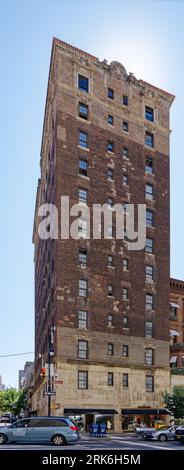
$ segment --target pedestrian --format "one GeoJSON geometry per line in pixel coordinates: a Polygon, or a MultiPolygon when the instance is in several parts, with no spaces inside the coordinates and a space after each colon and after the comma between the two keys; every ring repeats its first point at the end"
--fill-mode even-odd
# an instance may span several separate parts
{"type": "Polygon", "coordinates": [[[112,427],[112,424],[109,418],[107,421],[107,432],[110,432],[112,427]]]}

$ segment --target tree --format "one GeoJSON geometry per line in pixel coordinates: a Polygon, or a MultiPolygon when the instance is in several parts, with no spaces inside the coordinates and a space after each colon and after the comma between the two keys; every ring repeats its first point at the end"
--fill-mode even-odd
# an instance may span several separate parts
{"type": "Polygon", "coordinates": [[[179,418],[183,418],[184,416],[184,387],[174,387],[174,389],[172,393],[168,393],[167,390],[164,394],[164,400],[167,406],[167,407],[173,414],[176,419],[179,418]]]}
{"type": "Polygon", "coordinates": [[[25,409],[26,405],[26,394],[24,390],[17,390],[13,388],[11,388],[4,391],[0,391],[0,409],[1,413],[8,412],[15,414],[19,414],[22,409],[25,409]]]}

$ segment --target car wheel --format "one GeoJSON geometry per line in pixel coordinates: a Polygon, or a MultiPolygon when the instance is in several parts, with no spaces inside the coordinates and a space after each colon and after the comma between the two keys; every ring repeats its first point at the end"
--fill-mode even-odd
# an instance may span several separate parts
{"type": "Polygon", "coordinates": [[[55,435],[52,438],[52,443],[57,446],[61,446],[66,444],[66,440],[65,440],[64,436],[63,436],[59,434],[55,435]]]}
{"type": "Polygon", "coordinates": [[[4,445],[7,444],[8,439],[6,435],[4,434],[0,434],[0,445],[4,445]]]}
{"type": "Polygon", "coordinates": [[[159,441],[163,442],[167,441],[167,436],[164,434],[162,434],[158,437],[159,441]]]}

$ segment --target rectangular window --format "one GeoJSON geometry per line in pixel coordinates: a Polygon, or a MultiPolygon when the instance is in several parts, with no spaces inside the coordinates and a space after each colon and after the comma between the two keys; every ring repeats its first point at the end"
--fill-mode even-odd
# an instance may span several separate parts
{"type": "Polygon", "coordinates": [[[152,184],[148,184],[147,182],[145,192],[146,199],[153,200],[154,196],[154,188],[152,184]]]}
{"type": "Polygon", "coordinates": [[[114,119],[112,115],[108,115],[108,123],[111,125],[115,124],[114,123],[114,119]]]}
{"type": "Polygon", "coordinates": [[[88,266],[87,265],[87,250],[82,248],[79,248],[79,264],[83,266],[84,267],[88,266]]]}
{"type": "Polygon", "coordinates": [[[108,372],[108,375],[107,380],[108,386],[113,386],[114,382],[114,374],[112,372],[108,372]]]}
{"type": "Polygon", "coordinates": [[[82,91],[88,92],[89,90],[89,79],[86,77],[82,75],[79,75],[78,78],[78,88],[82,91]]]}
{"type": "Polygon", "coordinates": [[[154,392],[154,377],[150,375],[146,375],[146,392],[154,392]]]}
{"type": "Polygon", "coordinates": [[[146,212],[146,226],[149,227],[153,227],[153,213],[152,211],[147,209],[146,212]]]}
{"type": "Polygon", "coordinates": [[[146,294],[146,310],[153,310],[154,306],[154,299],[153,294],[146,294]]]}
{"type": "Polygon", "coordinates": [[[87,324],[87,311],[79,310],[78,315],[78,327],[82,329],[87,329],[88,325],[87,324]]]}
{"type": "Polygon", "coordinates": [[[108,314],[108,326],[111,327],[113,326],[113,318],[112,314],[108,314]]]}
{"type": "Polygon", "coordinates": [[[107,348],[107,354],[109,355],[113,355],[114,353],[114,347],[113,343],[108,343],[107,348]]]}
{"type": "Polygon", "coordinates": [[[112,296],[113,294],[113,289],[112,285],[108,285],[108,296],[112,296]]]}
{"type": "Polygon", "coordinates": [[[151,133],[147,131],[145,134],[145,144],[150,147],[154,147],[154,135],[151,133]]]}
{"type": "Polygon", "coordinates": [[[79,103],[79,117],[80,117],[86,120],[88,119],[88,105],[87,105],[83,103],[79,103]]]}
{"type": "Polygon", "coordinates": [[[125,174],[123,174],[123,184],[124,186],[128,185],[128,176],[125,174]]]}
{"type": "Polygon", "coordinates": [[[79,340],[78,343],[78,358],[83,359],[87,359],[88,355],[88,343],[87,341],[79,340]]]}
{"type": "Polygon", "coordinates": [[[108,141],[107,151],[108,150],[110,152],[114,152],[114,143],[112,141],[108,141]]]}
{"type": "Polygon", "coordinates": [[[153,174],[153,159],[150,157],[146,157],[146,167],[145,169],[146,173],[151,174],[153,174]]]}
{"type": "Polygon", "coordinates": [[[153,349],[149,348],[146,348],[145,351],[145,364],[151,366],[149,365],[153,365],[153,351],[154,353],[153,349]]]}
{"type": "Polygon", "coordinates": [[[113,206],[113,199],[110,197],[108,197],[107,206],[110,208],[114,207],[113,206]]]}
{"type": "Polygon", "coordinates": [[[112,255],[108,255],[107,261],[107,265],[108,267],[112,267],[113,265],[113,256],[112,255]]]}
{"type": "Polygon", "coordinates": [[[86,176],[87,176],[88,168],[88,162],[86,160],[80,159],[79,160],[79,174],[86,176]]]}
{"type": "Polygon", "coordinates": [[[154,120],[154,112],[153,108],[146,106],[145,109],[145,119],[153,122],[154,120]]]}
{"type": "Polygon", "coordinates": [[[123,319],[123,328],[127,328],[128,326],[128,317],[124,316],[123,319]]]}
{"type": "Polygon", "coordinates": [[[153,253],[153,239],[149,238],[146,238],[146,252],[149,253],[153,253]]]}
{"type": "Polygon", "coordinates": [[[87,280],[81,279],[79,279],[79,296],[82,297],[87,297],[88,284],[87,280]]]}
{"type": "Polygon", "coordinates": [[[108,88],[108,98],[113,99],[114,99],[114,90],[110,88],[108,88]]]}
{"type": "Polygon", "coordinates": [[[113,174],[114,172],[112,171],[114,170],[109,168],[108,171],[108,180],[113,180],[113,174]]]}
{"type": "Polygon", "coordinates": [[[123,387],[126,388],[128,387],[128,374],[127,373],[123,373],[123,387]]]}
{"type": "Polygon", "coordinates": [[[128,158],[128,148],[124,147],[123,150],[123,156],[127,158],[128,158]]]}
{"type": "Polygon", "coordinates": [[[127,271],[128,269],[128,259],[127,258],[123,258],[123,271],[127,271]]]}
{"type": "Polygon", "coordinates": [[[111,224],[109,227],[108,225],[107,232],[108,238],[112,238],[113,234],[113,229],[111,224]]]}
{"type": "Polygon", "coordinates": [[[81,220],[80,218],[78,225],[78,232],[81,236],[81,238],[86,238],[87,236],[87,221],[85,220],[81,220]]]}
{"type": "Polygon", "coordinates": [[[153,337],[153,322],[151,321],[146,321],[146,337],[153,337]]]}
{"type": "Polygon", "coordinates": [[[128,345],[123,345],[122,348],[122,356],[124,357],[128,357],[129,353],[129,350],[128,345]]]}
{"type": "Polygon", "coordinates": [[[129,125],[127,121],[123,121],[123,131],[128,132],[129,128],[129,125]]]}
{"type": "Polygon", "coordinates": [[[125,213],[128,213],[129,207],[129,203],[123,202],[122,207],[123,205],[123,209],[125,213]]]}
{"type": "Polygon", "coordinates": [[[145,268],[145,272],[146,282],[152,282],[154,277],[154,270],[153,266],[149,265],[146,265],[145,268]]]}
{"type": "Polygon", "coordinates": [[[123,95],[123,105],[128,106],[128,96],[127,95],[123,95]]]}
{"type": "Polygon", "coordinates": [[[82,202],[86,204],[87,202],[87,196],[88,192],[87,189],[81,188],[79,188],[79,202],[82,202]]]}
{"type": "Polygon", "coordinates": [[[84,148],[88,148],[88,133],[83,131],[79,131],[79,143],[80,147],[84,148]]]}
{"type": "Polygon", "coordinates": [[[128,289],[127,288],[123,288],[123,300],[128,300],[129,296],[128,293],[129,295],[128,289]]]}
{"type": "Polygon", "coordinates": [[[88,389],[88,372],[86,371],[78,371],[78,389],[88,389]]]}

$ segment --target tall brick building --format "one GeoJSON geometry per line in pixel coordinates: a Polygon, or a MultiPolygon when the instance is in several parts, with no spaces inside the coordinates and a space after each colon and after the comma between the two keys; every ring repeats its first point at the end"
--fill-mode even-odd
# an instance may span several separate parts
{"type": "Polygon", "coordinates": [[[34,226],[35,266],[35,359],[36,365],[34,407],[38,413],[47,413],[47,397],[42,396],[47,384],[40,377],[41,361],[46,358],[51,327],[54,326],[54,386],[56,394],[52,399],[52,414],[82,415],[87,426],[98,415],[109,417],[116,431],[143,419],[148,421],[157,414],[164,414],[162,392],[170,386],[169,355],[169,299],[170,289],[169,256],[170,246],[169,223],[169,110],[174,98],[171,94],[135,78],[133,74],[128,75],[123,65],[117,62],[100,62],[97,58],[55,38],[53,43],[44,120],[41,154],[41,176],[38,186],[34,226]],[[96,240],[86,238],[86,226],[82,223],[79,229],[82,237],[78,240],[62,240],[60,234],[57,240],[40,240],[37,231],[39,222],[38,209],[45,202],[54,203],[60,211],[60,200],[63,195],[70,195],[70,206],[79,202],[82,206],[86,203],[91,208],[94,203],[113,205],[117,203],[124,204],[147,204],[147,237],[145,250],[128,251],[127,240],[118,240],[109,233],[109,239],[96,240]]]}
{"type": "Polygon", "coordinates": [[[170,290],[171,288],[170,297],[170,333],[171,355],[170,362],[172,369],[184,369],[184,281],[172,278],[170,281],[170,290]]]}

